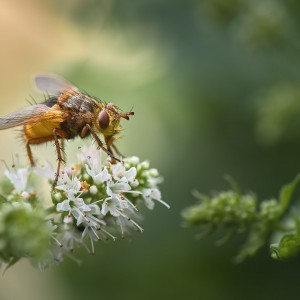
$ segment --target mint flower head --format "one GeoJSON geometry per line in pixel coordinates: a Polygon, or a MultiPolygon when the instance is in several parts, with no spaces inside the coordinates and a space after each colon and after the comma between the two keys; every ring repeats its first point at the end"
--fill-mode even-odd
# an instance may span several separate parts
{"type": "Polygon", "coordinates": [[[223,237],[216,242],[219,246],[237,234],[243,233],[246,239],[234,260],[236,262],[241,262],[247,258],[256,254],[260,249],[271,241],[270,248],[272,258],[281,260],[290,258],[300,253],[300,215],[298,209],[296,212],[290,209],[290,205],[294,192],[300,181],[300,174],[290,183],[285,185],[281,188],[278,196],[271,199],[263,199],[259,201],[253,193],[241,193],[239,188],[233,180],[229,178],[233,189],[216,193],[212,196],[195,193],[195,196],[199,199],[198,203],[184,209],[182,215],[184,223],[187,227],[198,226],[201,231],[200,237],[203,237],[221,228],[220,232],[226,233],[223,237]]]}
{"type": "Polygon", "coordinates": [[[163,201],[158,186],[163,181],[157,170],[152,168],[147,161],[142,162],[136,157],[125,158],[120,162],[102,159],[100,151],[93,146],[82,148],[78,154],[78,163],[66,166],[60,173],[56,187],[51,193],[52,206],[47,205],[37,197],[37,187],[41,179],[46,178],[51,185],[55,174],[50,162],[33,169],[15,168],[5,171],[5,179],[2,183],[2,194],[0,200],[0,262],[9,266],[24,257],[28,258],[41,269],[62,262],[66,256],[74,256],[73,251],[79,247],[83,247],[91,253],[95,252],[94,243],[100,240],[114,240],[131,235],[133,231],[142,232],[143,228],[139,225],[142,218],[140,207],[144,206],[149,209],[153,209],[156,202],[169,208],[168,204],[163,201]],[[24,220],[19,229],[18,225],[20,219],[24,220]],[[16,217],[8,218],[8,213],[16,217]],[[14,229],[15,234],[9,234],[14,229]],[[22,213],[26,217],[21,218],[22,213]]]}

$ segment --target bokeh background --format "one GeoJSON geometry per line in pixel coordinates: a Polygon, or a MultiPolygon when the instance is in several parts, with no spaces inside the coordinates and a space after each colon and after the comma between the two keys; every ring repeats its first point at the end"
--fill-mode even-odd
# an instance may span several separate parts
{"type": "MultiPolygon", "coordinates": [[[[229,0],[187,0],[160,1],[138,0],[128,1],[106,0],[42,0],[1,0],[0,9],[0,88],[1,115],[27,105],[26,98],[43,99],[33,90],[31,79],[34,74],[44,72],[60,74],[90,93],[128,110],[133,106],[136,114],[129,122],[123,122],[124,137],[118,144],[123,153],[149,159],[153,167],[157,167],[165,179],[161,187],[163,199],[171,205],[170,211],[158,205],[153,212],[145,212],[144,233],[133,236],[132,240],[119,240],[114,243],[98,243],[95,257],[80,250],[77,254],[82,261],[82,266],[70,261],[41,274],[24,261],[10,269],[0,281],[0,300],[71,299],[241,299],[294,299],[299,293],[299,258],[289,262],[280,262],[271,260],[267,247],[255,257],[237,266],[231,262],[243,238],[237,238],[223,247],[215,247],[215,236],[200,241],[195,239],[197,229],[183,229],[180,213],[182,209],[196,202],[190,191],[197,189],[203,193],[228,188],[223,174],[232,175],[243,189],[255,191],[260,199],[276,196],[281,185],[290,181],[299,172],[300,128],[300,38],[300,3],[294,0],[229,0]]],[[[0,158],[10,163],[15,153],[26,163],[24,146],[16,141],[16,130],[0,132],[0,158]]],[[[55,161],[54,150],[49,144],[33,150],[39,159],[50,158],[55,161]]],[[[83,143],[80,139],[66,143],[69,161],[75,160],[77,147],[83,143]]]]}

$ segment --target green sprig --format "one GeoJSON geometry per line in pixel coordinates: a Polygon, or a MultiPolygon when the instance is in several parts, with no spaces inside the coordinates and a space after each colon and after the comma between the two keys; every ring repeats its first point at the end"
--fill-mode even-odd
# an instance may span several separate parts
{"type": "Polygon", "coordinates": [[[248,257],[255,255],[260,248],[267,244],[271,237],[276,235],[281,234],[282,238],[279,242],[271,245],[271,257],[279,259],[286,259],[296,255],[300,250],[300,230],[299,223],[300,218],[292,214],[289,210],[293,194],[300,180],[299,174],[292,182],[282,187],[277,198],[264,200],[259,202],[253,193],[241,194],[239,188],[236,183],[230,179],[231,184],[234,182],[233,186],[234,190],[224,191],[218,193],[211,197],[197,193],[198,203],[185,209],[182,213],[183,220],[186,226],[199,226],[204,234],[212,233],[218,229],[227,230],[228,234],[221,241],[226,241],[235,234],[241,232],[247,232],[247,237],[238,254],[235,258],[235,262],[241,262],[248,257]]]}

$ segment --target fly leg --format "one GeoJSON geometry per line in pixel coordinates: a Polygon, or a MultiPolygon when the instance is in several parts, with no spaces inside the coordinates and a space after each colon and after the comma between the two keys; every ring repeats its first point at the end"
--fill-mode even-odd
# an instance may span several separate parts
{"type": "Polygon", "coordinates": [[[114,156],[108,149],[106,149],[100,139],[92,128],[89,124],[86,124],[85,126],[90,132],[98,145],[98,149],[100,149],[100,148],[109,156],[114,160],[120,162],[120,160],[115,157],[114,156]]]}
{"type": "Polygon", "coordinates": [[[62,149],[59,143],[59,139],[58,138],[59,136],[58,131],[57,129],[53,129],[53,135],[56,149],[57,155],[58,164],[57,166],[57,170],[56,172],[54,181],[52,185],[52,189],[54,189],[56,186],[58,181],[61,165],[62,162],[64,161],[62,155],[62,149]]]}
{"type": "Polygon", "coordinates": [[[48,136],[41,138],[37,138],[27,139],[26,141],[26,145],[27,155],[30,162],[31,167],[35,166],[35,159],[34,161],[30,145],[39,144],[53,140],[53,136],[48,136]]]}
{"type": "Polygon", "coordinates": [[[61,141],[61,149],[63,161],[65,162],[66,160],[65,145],[65,139],[62,138],[61,141]]]}
{"type": "Polygon", "coordinates": [[[114,143],[114,142],[116,139],[112,137],[109,137],[105,139],[105,140],[107,147],[108,151],[112,153],[113,155],[114,153],[114,152],[120,157],[124,157],[124,155],[122,155],[114,143]]]}
{"type": "Polygon", "coordinates": [[[35,166],[35,162],[33,158],[32,152],[30,146],[30,141],[27,141],[26,144],[27,155],[30,162],[31,167],[34,167],[35,166]]]}
{"type": "Polygon", "coordinates": [[[64,160],[62,154],[62,149],[59,143],[58,137],[64,138],[68,138],[64,135],[64,132],[58,129],[53,129],[53,135],[49,136],[36,138],[28,139],[26,143],[27,154],[31,165],[34,166],[35,164],[31,150],[30,145],[35,144],[39,144],[47,142],[52,141],[54,140],[57,154],[58,160],[57,172],[56,172],[54,181],[52,187],[54,189],[57,183],[59,175],[61,165],[64,160]]]}

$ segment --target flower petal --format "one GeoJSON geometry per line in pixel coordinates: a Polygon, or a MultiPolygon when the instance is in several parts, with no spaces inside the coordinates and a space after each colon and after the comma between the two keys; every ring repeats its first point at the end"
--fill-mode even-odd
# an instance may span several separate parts
{"type": "Polygon", "coordinates": [[[65,200],[62,202],[57,204],[56,209],[57,207],[57,211],[70,211],[71,209],[70,205],[70,201],[69,200],[65,200]]]}

